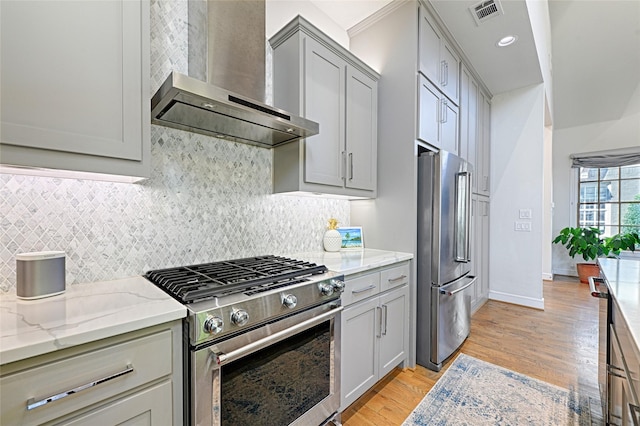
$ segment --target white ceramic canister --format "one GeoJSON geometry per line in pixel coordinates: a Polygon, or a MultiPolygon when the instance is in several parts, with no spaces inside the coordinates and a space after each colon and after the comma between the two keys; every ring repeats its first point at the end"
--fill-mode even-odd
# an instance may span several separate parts
{"type": "Polygon", "coordinates": [[[340,250],[342,242],[342,237],[337,229],[337,220],[333,218],[329,219],[329,224],[328,229],[325,233],[323,237],[323,246],[325,251],[330,252],[336,252],[340,250]]]}
{"type": "Polygon", "coordinates": [[[16,255],[16,289],[17,297],[23,299],[37,299],[57,295],[62,293],[66,290],[65,269],[65,253],[61,251],[43,251],[41,252],[22,253],[16,255]]]}

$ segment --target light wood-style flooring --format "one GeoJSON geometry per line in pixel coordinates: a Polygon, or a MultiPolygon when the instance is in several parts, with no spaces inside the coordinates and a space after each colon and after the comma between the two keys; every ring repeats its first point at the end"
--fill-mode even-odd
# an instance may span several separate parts
{"type": "MultiPolygon", "coordinates": [[[[471,356],[567,389],[572,388],[581,394],[588,395],[599,401],[597,370],[598,366],[598,321],[600,305],[599,300],[591,297],[588,285],[572,281],[544,281],[544,311],[490,300],[473,315],[470,335],[458,351],[471,356]]],[[[394,370],[341,414],[344,426],[374,425],[379,426],[400,425],[446,370],[454,358],[454,354],[437,374],[419,365],[414,369],[394,370]]]]}

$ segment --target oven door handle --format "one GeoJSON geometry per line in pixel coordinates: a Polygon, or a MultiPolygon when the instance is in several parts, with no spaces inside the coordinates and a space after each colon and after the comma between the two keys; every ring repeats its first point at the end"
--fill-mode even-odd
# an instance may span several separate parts
{"type": "Polygon", "coordinates": [[[596,282],[599,284],[604,284],[604,279],[598,277],[590,276],[588,279],[589,286],[591,293],[592,296],[598,298],[607,298],[608,294],[605,292],[601,292],[596,289],[596,282]]]}
{"type": "Polygon", "coordinates": [[[225,353],[216,351],[212,348],[210,349],[215,357],[217,364],[222,365],[240,358],[253,352],[264,348],[272,344],[296,334],[306,329],[314,326],[323,322],[327,319],[335,316],[344,308],[340,306],[334,308],[329,311],[307,320],[281,331],[275,333],[269,336],[248,344],[238,349],[225,353]]]}

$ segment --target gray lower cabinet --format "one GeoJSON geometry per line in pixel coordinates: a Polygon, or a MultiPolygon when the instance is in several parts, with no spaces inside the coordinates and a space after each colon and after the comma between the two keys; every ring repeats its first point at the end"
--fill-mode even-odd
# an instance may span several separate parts
{"type": "Polygon", "coordinates": [[[409,261],[393,266],[351,277],[346,276],[346,285],[343,299],[344,309],[341,322],[341,412],[354,402],[389,372],[406,360],[408,352],[409,272],[409,261]]]}
{"type": "Polygon", "coordinates": [[[85,425],[87,426],[113,424],[132,426],[173,426],[171,409],[172,387],[170,382],[164,382],[127,397],[118,400],[111,404],[69,421],[62,422],[66,425],[75,426],[85,425]]]}
{"type": "Polygon", "coordinates": [[[473,288],[471,306],[473,312],[480,308],[488,299],[489,291],[489,218],[490,201],[488,197],[472,194],[472,215],[473,227],[471,236],[472,256],[472,275],[476,276],[476,282],[473,288]]]}
{"type": "Polygon", "coordinates": [[[279,193],[300,191],[368,198],[376,196],[377,130],[378,74],[301,17],[297,17],[269,40],[274,49],[273,58],[274,106],[293,112],[319,123],[320,133],[303,140],[277,147],[273,151],[274,160],[273,191],[279,193]]]}
{"type": "Polygon", "coordinates": [[[614,298],[611,304],[611,323],[609,333],[609,350],[610,358],[608,370],[608,407],[609,415],[606,424],[626,426],[636,426],[640,424],[640,350],[636,344],[614,298]]]}
{"type": "Polygon", "coordinates": [[[0,366],[0,390],[2,394],[0,424],[15,425],[47,424],[84,425],[110,424],[145,425],[173,425],[182,423],[182,388],[181,321],[177,321],[69,348],[0,366]]]}
{"type": "Polygon", "coordinates": [[[42,169],[39,174],[47,174],[47,170],[85,172],[107,174],[131,181],[150,175],[149,36],[150,9],[149,0],[79,1],[55,1],[0,1],[1,39],[1,105],[0,160],[2,165],[42,169]]]}

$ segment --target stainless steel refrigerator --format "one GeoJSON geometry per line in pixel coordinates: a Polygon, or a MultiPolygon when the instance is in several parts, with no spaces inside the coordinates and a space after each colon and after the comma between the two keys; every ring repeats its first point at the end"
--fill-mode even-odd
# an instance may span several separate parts
{"type": "Polygon", "coordinates": [[[418,221],[417,278],[417,363],[438,372],[444,361],[454,353],[469,335],[470,326],[471,292],[476,278],[470,275],[471,267],[470,237],[471,225],[471,185],[472,173],[471,166],[461,158],[444,150],[437,153],[422,153],[418,159],[418,221]]]}

